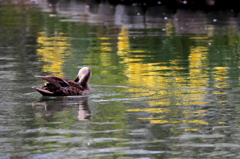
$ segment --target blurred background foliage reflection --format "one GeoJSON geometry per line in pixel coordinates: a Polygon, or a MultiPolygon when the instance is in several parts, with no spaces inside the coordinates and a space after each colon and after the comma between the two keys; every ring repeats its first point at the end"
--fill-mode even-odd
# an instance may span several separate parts
{"type": "MultiPolygon", "coordinates": [[[[56,152],[77,146],[91,149],[108,149],[112,156],[120,155],[115,148],[121,148],[125,146],[123,154],[127,154],[127,149],[137,148],[135,141],[139,141],[141,135],[146,134],[143,142],[150,142],[153,146],[145,146],[147,150],[160,155],[159,145],[166,145],[172,151],[180,151],[186,147],[171,141],[185,139],[184,133],[197,135],[205,132],[215,133],[212,127],[231,126],[239,122],[230,116],[237,112],[239,75],[239,15],[234,9],[229,11],[203,10],[191,10],[184,8],[169,8],[167,3],[157,5],[145,4],[132,4],[114,3],[110,1],[99,2],[91,1],[64,0],[60,1],[27,1],[16,1],[0,2],[0,38],[1,66],[2,100],[9,101],[2,103],[4,111],[15,112],[14,116],[20,115],[13,124],[21,125],[28,135],[33,137],[20,143],[28,148],[35,144],[44,153],[56,152]],[[40,84],[44,81],[34,79],[32,74],[64,76],[71,79],[75,78],[77,71],[83,66],[91,67],[93,74],[91,81],[92,92],[89,99],[36,99],[36,101],[30,101],[22,96],[31,94],[30,85],[40,84]],[[5,103],[14,103],[17,105],[6,106],[5,103]],[[27,121],[19,121],[20,117],[27,121]],[[169,140],[165,143],[159,140],[169,140]],[[40,136],[46,137],[41,141],[40,136]],[[13,94],[10,98],[9,91],[13,94]],[[60,143],[58,148],[55,143],[60,143]],[[6,78],[10,82],[4,82],[6,78]],[[161,142],[155,145],[155,141],[161,142]]],[[[187,139],[194,143],[205,143],[210,144],[205,136],[196,141],[191,135],[187,139]]],[[[33,154],[38,152],[36,147],[29,152],[33,154]]],[[[229,139],[226,134],[225,138],[235,143],[234,139],[229,139]]],[[[182,159],[188,155],[183,152],[182,159]]]]}

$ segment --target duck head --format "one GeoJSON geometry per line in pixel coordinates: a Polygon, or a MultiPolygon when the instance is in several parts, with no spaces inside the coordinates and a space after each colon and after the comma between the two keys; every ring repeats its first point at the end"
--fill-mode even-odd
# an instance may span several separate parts
{"type": "Polygon", "coordinates": [[[91,71],[88,67],[84,67],[80,69],[76,78],[74,81],[75,82],[79,83],[80,85],[84,87],[89,88],[88,82],[91,75],[91,71]]]}

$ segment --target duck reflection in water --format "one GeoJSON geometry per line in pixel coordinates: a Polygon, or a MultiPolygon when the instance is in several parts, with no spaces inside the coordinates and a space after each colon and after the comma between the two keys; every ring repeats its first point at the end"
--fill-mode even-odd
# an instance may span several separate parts
{"type": "Polygon", "coordinates": [[[31,87],[36,90],[44,96],[67,96],[82,95],[86,95],[90,93],[90,88],[88,82],[91,75],[91,71],[88,67],[84,67],[80,69],[76,78],[74,81],[70,80],[66,78],[53,76],[36,76],[34,77],[40,78],[47,81],[44,86],[40,87],[31,87]]]}
{"type": "Polygon", "coordinates": [[[53,116],[54,114],[62,111],[66,111],[74,107],[77,107],[78,115],[78,119],[81,120],[90,120],[91,118],[91,112],[88,103],[89,98],[87,97],[82,96],[82,97],[60,97],[53,99],[44,97],[39,101],[33,103],[33,107],[36,109],[40,110],[44,107],[44,111],[40,113],[36,113],[37,117],[53,116]]]}

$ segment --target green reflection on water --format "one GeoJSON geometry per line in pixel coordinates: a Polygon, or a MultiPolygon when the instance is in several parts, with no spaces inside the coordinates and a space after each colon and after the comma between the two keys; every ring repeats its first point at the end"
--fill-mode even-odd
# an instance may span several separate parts
{"type": "MultiPolygon", "coordinates": [[[[151,130],[154,138],[159,137],[153,132],[162,131],[161,126],[169,126],[165,137],[169,135],[177,136],[183,132],[195,132],[215,122],[220,125],[227,124],[227,120],[215,117],[217,121],[207,118],[209,110],[203,106],[215,105],[225,111],[224,107],[229,105],[230,100],[227,95],[231,92],[227,89],[237,86],[230,80],[237,81],[239,73],[235,70],[238,70],[239,48],[239,36],[236,29],[232,28],[223,29],[226,34],[222,35],[210,33],[195,33],[179,35],[176,30],[177,26],[170,22],[165,25],[166,29],[164,36],[149,36],[149,32],[158,34],[160,29],[132,29],[127,25],[117,26],[92,25],[87,23],[59,22],[59,18],[54,18],[45,13],[36,16],[29,14],[27,19],[21,17],[23,12],[14,9],[1,11],[3,17],[0,23],[7,24],[0,26],[2,30],[8,29],[13,30],[17,29],[22,30],[26,21],[30,26],[30,35],[36,37],[37,46],[35,51],[31,52],[31,56],[36,51],[38,58],[32,60],[41,68],[40,73],[74,78],[78,68],[84,65],[92,67],[93,75],[91,82],[93,86],[93,97],[92,108],[95,113],[90,121],[78,121],[78,114],[74,106],[58,110],[52,112],[41,107],[40,109],[33,108],[33,115],[26,115],[31,122],[26,122],[25,129],[36,133],[25,133],[26,141],[22,144],[30,147],[36,145],[29,153],[36,154],[40,148],[42,153],[59,151],[60,147],[65,150],[79,146],[88,149],[112,147],[124,147],[124,143],[132,137],[126,137],[129,124],[134,126],[138,122],[144,122],[144,127],[149,124],[155,125],[151,130]],[[9,21],[20,24],[7,27],[9,21]],[[93,139],[93,143],[89,146],[85,139],[93,139]],[[217,95],[210,99],[207,95],[217,95]],[[105,138],[113,138],[108,143],[105,138]],[[100,99],[95,104],[94,99],[100,99]],[[135,105],[135,101],[141,103],[135,105]]],[[[19,37],[14,43],[19,44],[25,36],[17,32],[14,36],[11,32],[2,35],[4,37],[19,37]]],[[[12,40],[5,40],[2,44],[11,46],[12,40]]],[[[68,105],[68,102],[61,101],[57,103],[56,108],[60,105],[68,105]]],[[[208,25],[207,29],[212,32],[218,29],[208,25]]],[[[17,69],[16,72],[24,74],[22,69],[17,69]]],[[[20,58],[16,58],[17,63],[23,63],[20,58]]],[[[24,47],[28,48],[29,44],[23,43],[24,47]]],[[[12,56],[23,57],[24,54],[12,56]]],[[[148,140],[154,140],[151,135],[148,140]]],[[[177,149],[174,144],[172,150],[177,149]]],[[[28,104],[25,108],[31,109],[28,104]]]]}
{"type": "MultiPolygon", "coordinates": [[[[209,50],[213,48],[209,43],[214,43],[212,34],[191,35],[182,37],[174,36],[174,24],[169,23],[166,26],[168,30],[165,37],[147,37],[143,38],[139,37],[132,38],[129,33],[128,25],[124,25],[119,29],[106,28],[102,29],[97,26],[89,26],[92,33],[91,37],[83,32],[77,31],[78,35],[64,37],[65,41],[56,45],[56,38],[46,40],[42,42],[39,37],[40,44],[46,43],[41,48],[51,49],[48,51],[39,49],[38,54],[44,57],[39,59],[40,61],[49,62],[53,64],[52,68],[43,66],[43,72],[49,72],[54,74],[56,70],[59,72],[57,75],[63,76],[63,65],[71,66],[75,63],[76,65],[85,65],[92,66],[93,73],[95,77],[101,77],[92,79],[92,82],[98,84],[124,85],[131,86],[124,91],[131,93],[129,97],[146,97],[151,100],[147,101],[147,105],[151,107],[157,107],[162,106],[167,107],[165,112],[162,112],[165,116],[174,115],[169,112],[178,112],[176,114],[181,114],[188,120],[182,120],[181,123],[186,123],[207,124],[208,122],[200,120],[195,120],[189,119],[187,114],[196,114],[198,111],[185,110],[181,110],[179,106],[188,105],[205,105],[209,103],[206,99],[206,94],[209,94],[206,88],[210,87],[209,82],[211,75],[209,56],[209,50]],[[80,37],[82,41],[89,41],[85,45],[85,52],[78,51],[82,48],[80,45],[70,45],[70,41],[80,42],[80,37]],[[105,36],[102,30],[107,29],[107,33],[111,34],[118,32],[117,36],[112,37],[105,36]],[[52,51],[55,46],[59,49],[58,53],[52,51]],[[47,42],[55,43],[55,45],[49,45],[47,42]],[[192,112],[186,114],[184,111],[192,112]],[[81,60],[81,63],[75,59],[81,60]]],[[[214,79],[217,81],[221,80],[218,85],[216,82],[214,87],[220,87],[224,88],[229,86],[225,81],[227,78],[227,67],[213,67],[214,73],[214,79]]],[[[161,120],[150,120],[151,123],[178,123],[178,116],[174,117],[176,121],[167,117],[161,120]]],[[[65,35],[73,35],[72,30],[64,30],[65,35]]],[[[87,30],[88,25],[77,25],[83,30],[87,30]]],[[[64,22],[72,29],[76,24],[64,22]]],[[[157,108],[150,112],[160,113],[157,108]]],[[[135,111],[139,109],[130,109],[128,111],[135,111]]],[[[146,111],[144,108],[140,111],[146,111]]],[[[220,101],[223,103],[227,101],[220,101]]]]}

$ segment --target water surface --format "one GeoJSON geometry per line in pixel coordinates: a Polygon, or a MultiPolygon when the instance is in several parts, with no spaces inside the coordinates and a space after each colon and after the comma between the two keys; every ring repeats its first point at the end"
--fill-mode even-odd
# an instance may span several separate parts
{"type": "Polygon", "coordinates": [[[179,9],[175,11],[167,9],[163,6],[151,6],[147,7],[123,5],[113,5],[106,3],[89,3],[78,1],[60,1],[56,3],[51,3],[44,1],[27,1],[19,3],[9,1],[4,3],[0,6],[0,84],[1,91],[0,134],[0,158],[152,158],[238,158],[239,154],[239,91],[239,15],[230,11],[222,11],[208,12],[179,9]],[[90,81],[91,91],[90,96],[52,97],[43,97],[37,92],[31,89],[32,86],[40,86],[45,82],[36,78],[32,75],[55,75],[74,79],[79,69],[84,66],[90,67],[93,74],[90,81]]]}

